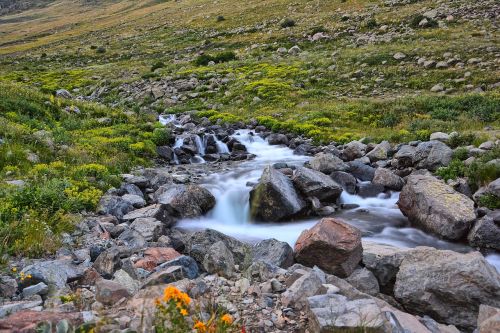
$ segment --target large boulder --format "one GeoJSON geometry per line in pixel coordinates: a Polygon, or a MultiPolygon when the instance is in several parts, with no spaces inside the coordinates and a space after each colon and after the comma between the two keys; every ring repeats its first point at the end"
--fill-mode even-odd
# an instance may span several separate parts
{"type": "Polygon", "coordinates": [[[276,240],[277,239],[268,239],[259,242],[253,246],[253,254],[254,260],[261,260],[276,266],[283,268],[287,268],[294,264],[294,257],[293,250],[288,243],[276,240]]]}
{"type": "Polygon", "coordinates": [[[292,181],[303,194],[308,197],[316,197],[321,201],[335,203],[341,194],[342,192],[342,187],[333,180],[332,178],[321,172],[302,167],[298,167],[293,174],[292,181]]]}
{"type": "Polygon", "coordinates": [[[288,139],[286,135],[278,133],[272,133],[266,138],[267,140],[270,145],[288,145],[289,140],[288,139]]]}
{"type": "Polygon", "coordinates": [[[128,213],[122,217],[122,220],[129,222],[139,219],[153,219],[157,220],[161,222],[166,226],[170,226],[174,220],[172,216],[168,212],[165,205],[159,204],[153,204],[140,209],[134,210],[128,213]]]}
{"type": "Polygon", "coordinates": [[[130,293],[125,286],[117,282],[112,281],[108,280],[100,279],[96,282],[96,300],[106,305],[111,305],[115,304],[122,299],[130,297],[130,293]]]}
{"type": "Polygon", "coordinates": [[[420,169],[427,169],[433,171],[437,170],[439,167],[446,166],[452,161],[453,150],[443,143],[439,141],[429,141],[420,143],[416,148],[414,156],[414,163],[416,163],[416,167],[420,169]]]}
{"type": "Polygon", "coordinates": [[[303,308],[307,301],[307,297],[313,296],[319,293],[323,288],[323,286],[326,282],[326,278],[324,272],[318,269],[314,269],[304,274],[299,276],[298,276],[282,295],[281,300],[284,306],[291,306],[295,307],[299,309],[303,308]]]}
{"type": "Polygon", "coordinates": [[[486,248],[490,248],[495,249],[500,251],[500,210],[495,210],[475,222],[474,226],[473,226],[468,235],[468,240],[470,245],[475,247],[486,248]]]}
{"type": "Polygon", "coordinates": [[[203,267],[208,273],[213,274],[217,274],[227,278],[231,278],[234,272],[235,266],[234,260],[233,256],[231,252],[223,241],[219,241],[209,247],[203,261],[203,267]]]}
{"type": "Polygon", "coordinates": [[[264,170],[258,184],[250,191],[250,214],[252,218],[260,221],[269,222],[279,221],[284,219],[291,218],[300,214],[306,206],[305,202],[297,193],[294,188],[291,180],[281,172],[276,170],[268,165],[264,170]]]}
{"type": "Polygon", "coordinates": [[[337,183],[342,186],[345,191],[350,194],[355,194],[356,188],[356,178],[352,175],[346,172],[340,171],[335,171],[330,174],[330,177],[337,183]]]}
{"type": "Polygon", "coordinates": [[[88,266],[84,264],[79,265],[75,265],[71,259],[59,259],[57,260],[46,260],[35,263],[24,268],[21,273],[25,276],[30,275],[31,279],[24,279],[21,283],[21,287],[24,288],[30,285],[34,285],[42,282],[49,286],[51,293],[57,290],[65,287],[67,282],[70,282],[82,277],[88,266]]]}
{"type": "Polygon", "coordinates": [[[404,180],[400,177],[392,172],[391,170],[384,168],[376,168],[374,176],[372,183],[377,185],[381,185],[388,189],[392,190],[399,191],[403,188],[404,184],[404,180]]]}
{"type": "Polygon", "coordinates": [[[367,146],[361,142],[359,141],[352,141],[345,145],[343,152],[342,150],[342,155],[345,160],[350,161],[362,157],[364,154],[367,146]]]}
{"type": "Polygon", "coordinates": [[[446,250],[436,250],[432,248],[419,247],[406,254],[400,265],[395,284],[394,293],[395,298],[410,312],[423,315],[429,314],[437,321],[455,325],[461,329],[470,330],[475,329],[479,307],[482,304],[500,307],[500,275],[493,266],[489,264],[479,252],[474,252],[462,254],[446,250]]]}
{"type": "Polygon", "coordinates": [[[413,146],[409,145],[404,145],[399,148],[399,149],[394,156],[394,158],[397,162],[397,166],[401,168],[413,167],[415,156],[417,148],[413,146]]]}
{"type": "Polygon", "coordinates": [[[372,150],[368,153],[365,155],[371,160],[369,161],[374,162],[387,159],[390,151],[391,150],[391,146],[389,142],[387,141],[382,141],[382,142],[375,146],[373,150],[372,150]]]}
{"type": "Polygon", "coordinates": [[[317,153],[314,157],[310,162],[310,167],[314,170],[327,174],[329,174],[335,171],[345,171],[349,169],[349,166],[340,159],[340,158],[329,153],[317,153]]]}
{"type": "Polygon", "coordinates": [[[317,266],[330,273],[343,277],[349,276],[354,270],[362,258],[361,232],[356,228],[340,220],[332,218],[324,218],[313,227],[302,232],[297,241],[295,247],[295,258],[297,262],[307,266],[317,266]]]}
{"type": "Polygon", "coordinates": [[[354,160],[356,161],[349,162],[349,170],[348,170],[353,176],[362,181],[372,181],[374,177],[375,173],[375,168],[372,167],[366,164],[365,164],[359,160],[354,160]]]}
{"type": "Polygon", "coordinates": [[[119,196],[110,194],[106,194],[100,199],[99,204],[97,208],[98,213],[104,215],[108,215],[106,214],[112,215],[120,219],[125,215],[131,211],[135,209],[132,203],[119,196]]]}
{"type": "Polygon", "coordinates": [[[468,231],[476,217],[474,210],[474,202],[470,199],[431,175],[419,175],[415,174],[408,177],[406,185],[404,186],[399,198],[398,205],[403,214],[406,215],[411,222],[427,231],[448,239],[455,240],[461,239],[468,231]]]}
{"type": "Polygon", "coordinates": [[[178,184],[174,185],[165,185],[160,187],[153,195],[160,204],[166,205],[168,211],[176,217],[185,218],[192,218],[197,217],[207,212],[215,206],[215,198],[206,188],[196,185],[187,185],[178,184]]]}

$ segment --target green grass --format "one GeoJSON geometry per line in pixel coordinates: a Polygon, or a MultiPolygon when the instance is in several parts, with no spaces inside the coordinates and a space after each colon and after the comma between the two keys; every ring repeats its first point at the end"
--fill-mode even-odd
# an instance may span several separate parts
{"type": "Polygon", "coordinates": [[[30,91],[15,85],[0,84],[0,137],[4,141],[0,146],[0,250],[4,253],[38,255],[57,249],[59,234],[72,230],[80,212],[94,210],[104,191],[120,184],[119,173],[125,172],[137,165],[150,165],[156,155],[154,142],[163,143],[169,141],[169,133],[155,125],[154,120],[145,116],[126,114],[122,111],[88,103],[77,103],[30,91]],[[3,181],[20,180],[26,181],[25,187],[12,186],[3,181]],[[80,108],[80,114],[69,113],[64,110],[71,105],[80,108]],[[28,160],[28,154],[36,154],[38,161],[28,160]]]}

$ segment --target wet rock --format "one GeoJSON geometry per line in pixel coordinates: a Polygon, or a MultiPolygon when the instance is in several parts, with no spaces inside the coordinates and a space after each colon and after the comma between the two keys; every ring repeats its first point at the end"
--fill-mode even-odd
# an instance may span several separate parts
{"type": "Polygon", "coordinates": [[[114,195],[110,195],[106,194],[100,199],[99,204],[97,209],[98,213],[103,215],[108,214],[112,215],[120,219],[129,212],[134,210],[134,206],[132,204],[121,197],[114,195]]]}
{"type": "Polygon", "coordinates": [[[315,197],[324,202],[335,203],[342,193],[342,189],[340,185],[335,182],[332,178],[320,172],[302,167],[297,167],[293,174],[292,180],[296,187],[307,197],[315,197]]]}
{"type": "Polygon", "coordinates": [[[167,146],[160,146],[156,148],[158,156],[169,162],[174,160],[174,151],[171,147],[167,146]]]}
{"type": "Polygon", "coordinates": [[[475,222],[474,226],[473,226],[468,235],[468,240],[470,245],[475,247],[486,248],[490,248],[500,250],[500,210],[495,210],[475,222]]]}
{"type": "Polygon", "coordinates": [[[311,296],[307,300],[307,315],[313,332],[325,333],[339,330],[354,331],[378,331],[385,324],[383,315],[379,307],[373,299],[358,299],[350,301],[345,296],[333,294],[311,296]]]}
{"type": "Polygon", "coordinates": [[[183,185],[180,184],[176,185],[168,185],[162,186],[155,192],[154,196],[160,204],[166,205],[168,211],[174,215],[181,218],[190,218],[197,217],[207,212],[215,206],[215,198],[206,188],[196,185],[183,185]]]}
{"type": "Polygon", "coordinates": [[[289,142],[287,136],[283,134],[276,133],[272,133],[266,138],[269,144],[272,145],[288,145],[289,142]]]}
{"type": "Polygon", "coordinates": [[[399,197],[398,205],[403,214],[414,224],[428,231],[448,239],[455,240],[462,238],[470,228],[472,223],[476,217],[474,210],[474,202],[463,194],[457,192],[432,175],[410,175],[399,197]]]}
{"type": "Polygon", "coordinates": [[[115,304],[123,298],[127,298],[131,296],[129,292],[125,286],[119,283],[109,280],[101,279],[96,282],[96,300],[100,302],[105,305],[110,305],[110,306],[115,304]]]}
{"type": "Polygon", "coordinates": [[[364,198],[371,197],[376,197],[381,193],[383,193],[385,189],[383,185],[376,184],[369,182],[363,182],[356,185],[356,191],[358,195],[364,198]]]}
{"type": "Polygon", "coordinates": [[[149,242],[153,241],[157,241],[159,237],[163,234],[164,230],[164,224],[154,218],[136,218],[130,226],[131,230],[134,230],[138,232],[143,236],[145,240],[149,242]]]}
{"type": "Polygon", "coordinates": [[[346,172],[340,171],[335,171],[330,174],[330,177],[337,183],[342,186],[343,189],[350,194],[355,194],[356,188],[356,178],[352,175],[346,172]]]}
{"type": "Polygon", "coordinates": [[[362,292],[370,295],[375,296],[380,292],[378,281],[374,274],[366,268],[357,268],[348,278],[347,276],[346,281],[362,292]]]}
{"type": "Polygon", "coordinates": [[[342,152],[342,156],[345,160],[350,161],[354,160],[363,156],[364,156],[367,146],[364,144],[358,141],[354,141],[350,142],[344,146],[344,150],[342,152]]]}
{"type": "Polygon", "coordinates": [[[305,201],[299,197],[294,188],[291,180],[283,174],[268,165],[264,170],[258,184],[250,191],[250,214],[253,219],[265,222],[274,222],[293,217],[299,215],[305,209],[306,205],[305,201]]]}
{"type": "Polygon", "coordinates": [[[349,167],[348,172],[350,172],[353,176],[362,181],[372,181],[374,177],[375,173],[375,168],[365,164],[358,160],[354,161],[349,162],[349,167]]]}
{"type": "Polygon", "coordinates": [[[373,184],[381,185],[388,189],[392,190],[399,191],[403,188],[404,184],[403,179],[388,169],[382,168],[376,168],[373,180],[373,184]]]}
{"type": "Polygon", "coordinates": [[[478,252],[463,254],[445,250],[436,250],[432,248],[417,248],[406,255],[401,264],[397,275],[394,293],[397,300],[408,310],[414,313],[423,314],[432,313],[433,318],[440,322],[455,325],[462,329],[472,330],[476,325],[479,306],[483,304],[500,307],[500,276],[494,267],[487,263],[483,256],[478,252]]]}
{"type": "Polygon", "coordinates": [[[185,253],[189,253],[198,263],[202,264],[206,253],[207,253],[211,245],[223,240],[226,246],[232,254],[234,258],[235,264],[241,265],[239,267],[245,268],[249,266],[252,256],[252,251],[250,246],[232,237],[223,234],[217,231],[210,229],[204,229],[206,230],[199,231],[192,234],[187,241],[185,253]]]}
{"type": "Polygon", "coordinates": [[[132,211],[121,218],[125,221],[133,221],[137,219],[148,219],[152,218],[161,222],[167,227],[171,225],[174,220],[168,212],[165,205],[159,204],[155,204],[143,208],[132,211]]]}
{"type": "Polygon", "coordinates": [[[324,218],[313,227],[302,232],[297,241],[295,247],[295,258],[297,262],[309,266],[317,266],[330,273],[343,277],[349,276],[354,270],[362,257],[361,232],[356,228],[340,220],[329,218],[324,218]]]}
{"type": "Polygon", "coordinates": [[[117,270],[121,267],[120,254],[117,248],[111,248],[101,253],[97,258],[93,265],[93,267],[99,274],[105,278],[111,278],[116,270],[117,270]]]}
{"type": "Polygon", "coordinates": [[[258,243],[253,246],[253,256],[254,260],[261,260],[277,266],[283,268],[287,268],[294,264],[294,257],[293,250],[288,243],[279,241],[275,239],[268,239],[262,241],[258,243]]]}
{"type": "Polygon", "coordinates": [[[382,142],[376,145],[373,150],[372,150],[368,153],[366,155],[370,160],[372,162],[380,161],[382,160],[386,160],[388,157],[391,147],[390,143],[387,141],[382,141],[382,142]]]}
{"type": "Polygon", "coordinates": [[[203,262],[203,267],[208,273],[213,274],[217,274],[227,278],[231,278],[234,272],[234,259],[232,254],[223,241],[219,241],[209,247],[208,251],[205,256],[203,262]]]}
{"type": "Polygon", "coordinates": [[[335,155],[328,153],[320,153],[316,155],[310,162],[310,167],[314,170],[327,174],[337,171],[347,171],[350,167],[335,155]]]}
{"type": "Polygon", "coordinates": [[[453,150],[443,143],[439,141],[431,141],[427,142],[423,142],[418,145],[415,152],[413,161],[418,169],[426,169],[432,171],[434,171],[443,166],[447,166],[451,161],[453,153],[453,150]]]}

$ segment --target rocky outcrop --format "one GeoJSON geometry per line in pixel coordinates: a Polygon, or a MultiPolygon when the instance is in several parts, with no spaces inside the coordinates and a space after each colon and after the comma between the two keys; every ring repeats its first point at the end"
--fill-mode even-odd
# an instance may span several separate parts
{"type": "Polygon", "coordinates": [[[290,179],[282,173],[268,165],[264,170],[258,184],[250,191],[250,214],[253,219],[265,222],[273,222],[282,220],[292,218],[300,214],[306,207],[306,203],[296,192],[290,179]]]}
{"type": "Polygon", "coordinates": [[[292,180],[296,187],[307,197],[314,197],[324,202],[335,203],[341,194],[342,192],[342,187],[331,178],[323,173],[303,167],[297,167],[293,174],[292,180]]]}
{"type": "Polygon", "coordinates": [[[406,255],[402,261],[397,274],[394,292],[395,297],[407,310],[421,315],[429,314],[438,321],[455,325],[462,329],[472,330],[476,324],[478,311],[481,304],[485,304],[500,307],[500,276],[494,267],[490,266],[479,252],[464,254],[443,250],[437,250],[430,248],[417,248],[406,255]]]}
{"type": "Polygon", "coordinates": [[[157,202],[166,206],[168,211],[174,216],[182,218],[192,218],[197,217],[207,212],[215,206],[215,198],[206,188],[196,185],[179,185],[165,185],[160,187],[154,194],[157,202]]]}
{"type": "Polygon", "coordinates": [[[404,186],[399,198],[398,205],[403,214],[407,216],[411,223],[437,235],[444,238],[455,240],[462,238],[468,231],[476,217],[474,210],[474,202],[463,194],[457,192],[452,188],[436,178],[429,175],[411,175],[404,186]]]}
{"type": "Polygon", "coordinates": [[[311,229],[303,231],[296,242],[295,249],[295,258],[297,262],[309,266],[317,266],[326,271],[342,277],[347,277],[353,272],[362,257],[361,232],[356,228],[340,220],[329,218],[324,218],[311,229]]]}

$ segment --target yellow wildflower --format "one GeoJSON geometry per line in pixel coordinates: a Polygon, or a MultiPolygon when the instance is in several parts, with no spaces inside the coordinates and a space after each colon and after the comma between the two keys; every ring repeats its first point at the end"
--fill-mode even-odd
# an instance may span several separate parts
{"type": "Polygon", "coordinates": [[[231,325],[233,323],[233,319],[231,315],[227,314],[226,314],[221,317],[221,321],[227,325],[231,325]]]}
{"type": "Polygon", "coordinates": [[[12,267],[12,272],[15,272],[13,273],[17,272],[17,268],[16,267],[12,267]]]}
{"type": "Polygon", "coordinates": [[[181,315],[186,316],[188,315],[188,311],[187,310],[183,308],[183,309],[180,310],[181,315]]]}

